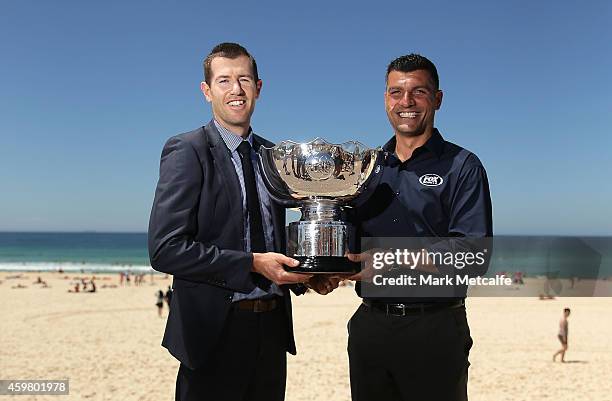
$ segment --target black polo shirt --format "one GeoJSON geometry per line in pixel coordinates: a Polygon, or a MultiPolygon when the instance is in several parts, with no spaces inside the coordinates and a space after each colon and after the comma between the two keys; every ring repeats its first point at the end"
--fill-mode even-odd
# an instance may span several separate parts
{"type": "Polygon", "coordinates": [[[476,155],[466,149],[444,140],[438,130],[434,129],[432,136],[424,145],[416,149],[408,160],[401,162],[395,154],[396,139],[394,137],[385,144],[374,173],[374,177],[362,197],[365,201],[358,200],[350,218],[357,229],[356,239],[365,237],[492,237],[492,209],[488,182],[485,169],[476,155]]]}

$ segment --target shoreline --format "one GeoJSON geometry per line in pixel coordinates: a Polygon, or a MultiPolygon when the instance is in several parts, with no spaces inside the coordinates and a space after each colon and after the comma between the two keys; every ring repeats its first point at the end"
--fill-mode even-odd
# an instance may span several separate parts
{"type": "Polygon", "coordinates": [[[152,273],[157,274],[165,274],[156,271],[149,265],[123,264],[114,264],[91,262],[0,262],[0,272],[33,272],[58,273],[59,268],[66,272],[88,272],[116,274],[127,271],[152,273]]]}

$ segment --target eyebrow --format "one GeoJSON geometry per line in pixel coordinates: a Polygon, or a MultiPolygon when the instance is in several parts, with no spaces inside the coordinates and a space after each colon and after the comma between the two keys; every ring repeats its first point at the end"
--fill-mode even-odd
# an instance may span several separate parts
{"type": "MultiPolygon", "coordinates": [[[[425,89],[430,91],[434,91],[437,89],[433,89],[427,86],[421,85],[420,85],[410,89],[412,90],[421,89],[425,89]]],[[[389,86],[387,90],[394,90],[394,89],[398,90],[402,90],[405,88],[402,86],[389,86]]]]}
{"type": "MultiPolygon", "coordinates": [[[[241,74],[243,75],[238,75],[238,78],[241,78],[246,77],[254,79],[254,76],[250,74],[241,74]]],[[[215,76],[215,80],[223,78],[228,78],[231,76],[229,75],[220,75],[216,77],[215,76]]]]}

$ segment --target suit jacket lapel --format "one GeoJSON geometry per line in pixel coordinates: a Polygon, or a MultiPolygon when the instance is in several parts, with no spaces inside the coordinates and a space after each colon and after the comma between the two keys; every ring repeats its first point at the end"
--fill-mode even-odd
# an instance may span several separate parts
{"type": "MultiPolygon", "coordinates": [[[[231,205],[231,210],[236,211],[236,215],[241,216],[242,210],[242,194],[238,177],[228,149],[215,126],[213,121],[212,121],[203,128],[207,136],[216,171],[221,177],[231,205]]],[[[275,250],[279,252],[285,252],[285,220],[284,216],[285,212],[284,208],[279,205],[271,198],[272,220],[274,231],[274,242],[275,250]]],[[[262,144],[261,139],[255,135],[253,137],[253,148],[257,152],[262,144]]],[[[244,226],[240,224],[239,231],[244,239],[244,226]]]]}
{"type": "MultiPolygon", "coordinates": [[[[215,126],[213,120],[205,126],[205,133],[208,137],[208,141],[215,166],[216,174],[219,174],[222,179],[222,185],[227,192],[229,202],[231,206],[230,209],[234,211],[236,216],[242,216],[242,194],[238,177],[228,149],[215,126]]],[[[238,231],[242,233],[241,239],[244,238],[244,228],[241,223],[238,231]]],[[[236,220],[241,222],[242,218],[238,219],[228,219],[228,221],[232,221],[236,220]]]]}

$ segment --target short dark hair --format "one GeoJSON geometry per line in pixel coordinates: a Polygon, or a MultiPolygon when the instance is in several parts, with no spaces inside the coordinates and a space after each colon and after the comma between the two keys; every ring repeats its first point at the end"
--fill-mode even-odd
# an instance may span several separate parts
{"type": "Polygon", "coordinates": [[[212,76],[211,65],[213,59],[217,57],[221,57],[233,59],[243,56],[247,56],[251,60],[253,73],[255,81],[259,80],[256,61],[244,47],[237,43],[225,42],[215,46],[203,61],[204,77],[205,82],[210,85],[212,76]]]}
{"type": "Polygon", "coordinates": [[[424,70],[428,72],[434,84],[436,90],[439,89],[439,79],[436,67],[430,60],[425,57],[415,53],[411,53],[397,58],[388,65],[385,81],[387,83],[389,74],[393,71],[408,72],[419,70],[424,70]]]}
{"type": "Polygon", "coordinates": [[[570,308],[566,308],[565,307],[564,312],[570,312],[570,308]]]}

